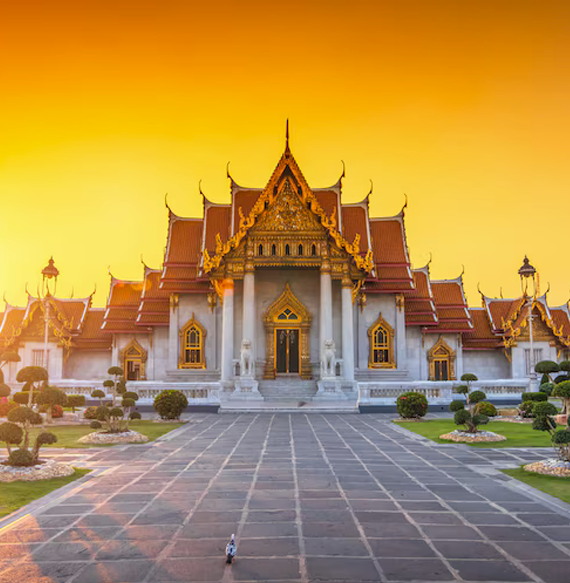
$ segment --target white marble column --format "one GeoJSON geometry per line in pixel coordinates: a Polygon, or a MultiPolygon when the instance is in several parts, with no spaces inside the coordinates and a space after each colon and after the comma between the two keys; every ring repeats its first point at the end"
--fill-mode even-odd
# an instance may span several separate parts
{"type": "Polygon", "coordinates": [[[407,349],[406,336],[405,313],[405,300],[403,294],[398,294],[396,297],[396,315],[395,319],[396,323],[395,330],[395,347],[396,367],[401,370],[407,370],[407,349]]]}
{"type": "Polygon", "coordinates": [[[226,279],[222,282],[223,288],[223,299],[222,332],[222,347],[221,370],[221,381],[230,381],[233,377],[232,363],[233,359],[234,339],[234,319],[233,315],[234,305],[234,284],[233,279],[226,279]]]}
{"type": "Polygon", "coordinates": [[[255,307],[255,278],[253,268],[248,271],[246,266],[246,272],[244,276],[243,291],[243,339],[247,339],[251,341],[252,345],[251,344],[252,355],[255,355],[255,326],[256,322],[255,307]]]}
{"type": "Polygon", "coordinates": [[[178,307],[178,294],[171,294],[170,299],[169,335],[168,340],[168,370],[175,370],[178,368],[179,352],[179,343],[180,345],[179,336],[178,307]]]}
{"type": "Polygon", "coordinates": [[[320,283],[320,353],[322,362],[324,351],[324,344],[326,340],[332,340],[333,336],[332,332],[333,328],[332,305],[332,283],[330,263],[324,261],[321,268],[320,283]]]}
{"type": "Polygon", "coordinates": [[[342,299],[342,351],[344,378],[350,381],[354,381],[354,345],[353,322],[352,287],[352,281],[347,278],[342,281],[341,301],[342,299]]]}

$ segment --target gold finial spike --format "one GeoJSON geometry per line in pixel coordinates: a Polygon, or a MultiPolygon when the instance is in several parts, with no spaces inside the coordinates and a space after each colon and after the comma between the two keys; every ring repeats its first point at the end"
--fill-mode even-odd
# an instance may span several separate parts
{"type": "Polygon", "coordinates": [[[286,151],[289,151],[289,120],[287,117],[286,122],[286,151]]]}

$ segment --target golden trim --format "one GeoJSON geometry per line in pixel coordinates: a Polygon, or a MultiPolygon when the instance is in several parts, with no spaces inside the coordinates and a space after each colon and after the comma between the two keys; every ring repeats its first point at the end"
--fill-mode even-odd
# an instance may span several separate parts
{"type": "Polygon", "coordinates": [[[396,368],[396,364],[394,360],[394,353],[393,349],[394,339],[394,330],[387,321],[383,318],[380,312],[377,319],[368,330],[369,344],[369,351],[368,368],[372,369],[383,368],[396,368]],[[387,337],[387,341],[386,345],[376,345],[374,342],[374,337],[376,332],[379,328],[383,329],[387,337]],[[388,362],[374,362],[374,350],[388,350],[388,362]]]}
{"type": "Polygon", "coordinates": [[[455,369],[456,353],[445,341],[441,335],[440,335],[437,341],[428,352],[429,374],[429,380],[434,381],[435,380],[435,361],[446,361],[448,364],[448,370],[449,380],[456,380],[455,369]]]}
{"type": "Polygon", "coordinates": [[[130,342],[119,352],[119,359],[122,363],[125,376],[127,379],[128,362],[139,362],[140,366],[140,378],[135,380],[146,380],[146,370],[147,352],[138,342],[135,338],[132,338],[130,342]],[[128,353],[132,348],[139,356],[129,356],[128,353]]]}
{"type": "Polygon", "coordinates": [[[205,340],[207,334],[206,330],[195,317],[193,312],[192,316],[179,332],[180,346],[180,350],[178,364],[178,368],[185,369],[206,369],[205,340]],[[194,327],[199,333],[199,341],[197,345],[187,345],[186,341],[188,331],[194,327]],[[185,362],[184,356],[187,349],[190,350],[199,350],[200,358],[198,362],[185,362]]]}

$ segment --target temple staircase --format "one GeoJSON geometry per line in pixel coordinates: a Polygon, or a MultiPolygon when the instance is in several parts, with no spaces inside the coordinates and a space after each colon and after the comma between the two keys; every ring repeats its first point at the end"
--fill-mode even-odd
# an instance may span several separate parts
{"type": "Polygon", "coordinates": [[[259,384],[259,391],[263,396],[265,401],[276,402],[308,402],[312,400],[317,391],[317,385],[315,380],[304,380],[297,378],[278,377],[276,380],[262,380],[259,384]]]}

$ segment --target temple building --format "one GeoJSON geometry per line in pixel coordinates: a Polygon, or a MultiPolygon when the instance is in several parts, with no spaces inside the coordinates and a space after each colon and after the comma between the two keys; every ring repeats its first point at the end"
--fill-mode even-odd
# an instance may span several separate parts
{"type": "Polygon", "coordinates": [[[25,365],[47,365],[52,382],[62,386],[99,387],[110,365],[121,365],[129,381],[150,397],[163,388],[179,388],[189,391],[219,390],[220,398],[354,398],[361,386],[413,388],[415,383],[454,381],[466,371],[505,387],[509,380],[530,378],[534,362],[545,359],[559,361],[570,357],[570,306],[549,307],[546,294],[525,288],[517,299],[491,298],[481,294],[482,307],[468,307],[461,277],[433,281],[428,266],[412,268],[406,240],[405,208],[394,217],[369,217],[369,196],[360,202],[347,204],[342,201],[342,178],[327,188],[310,188],[291,152],[287,138],[286,148],[265,188],[241,187],[228,175],[232,202],[217,205],[204,197],[202,218],[180,217],[168,208],[168,231],[163,266],[155,269],[143,265],[139,281],[124,281],[112,275],[106,309],[92,308],[92,297],[62,300],[49,293],[40,298],[29,295],[27,307],[8,305],[0,316],[0,348],[18,351],[22,362],[8,364],[4,370],[7,382],[15,385],[16,370],[25,365]]]}

